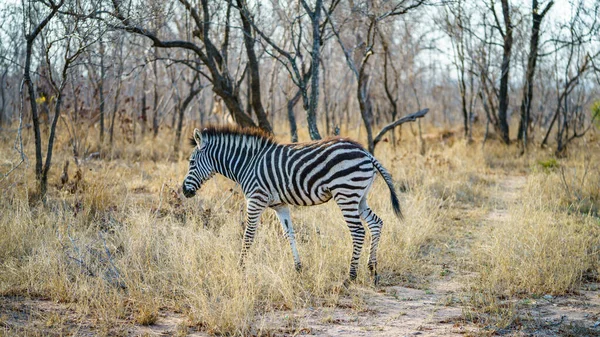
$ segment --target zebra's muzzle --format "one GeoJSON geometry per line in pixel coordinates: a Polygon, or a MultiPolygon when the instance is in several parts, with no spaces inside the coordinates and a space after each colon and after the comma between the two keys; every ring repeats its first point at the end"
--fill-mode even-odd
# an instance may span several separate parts
{"type": "Polygon", "coordinates": [[[190,190],[186,189],[185,184],[182,189],[182,191],[184,195],[186,198],[190,198],[194,196],[195,196],[196,192],[195,190],[190,190]]]}

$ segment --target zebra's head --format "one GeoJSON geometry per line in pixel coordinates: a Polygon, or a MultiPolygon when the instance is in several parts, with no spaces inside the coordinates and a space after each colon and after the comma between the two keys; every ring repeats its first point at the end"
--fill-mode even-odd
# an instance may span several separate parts
{"type": "Polygon", "coordinates": [[[210,179],[215,173],[206,150],[206,142],[203,142],[201,133],[198,129],[194,129],[194,138],[195,146],[190,158],[190,161],[188,173],[184,179],[182,188],[184,196],[188,198],[193,197],[204,182],[210,179]]]}

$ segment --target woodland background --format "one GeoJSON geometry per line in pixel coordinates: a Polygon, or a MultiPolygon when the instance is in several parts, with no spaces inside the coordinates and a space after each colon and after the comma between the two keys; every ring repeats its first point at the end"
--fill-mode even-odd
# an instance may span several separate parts
{"type": "Polygon", "coordinates": [[[448,129],[472,141],[474,128],[484,129],[485,139],[492,135],[507,144],[516,139],[525,150],[530,144],[553,146],[560,155],[572,140],[583,136],[599,117],[599,1],[477,1],[429,1],[421,0],[346,2],[266,1],[174,1],[170,2],[100,1],[62,1],[7,2],[3,5],[0,34],[0,122],[7,133],[15,122],[36,136],[35,173],[43,182],[50,166],[52,145],[56,132],[69,133],[75,157],[85,157],[94,152],[104,153],[124,142],[134,143],[144,134],[174,133],[173,152],[179,152],[184,126],[234,122],[242,126],[257,126],[269,132],[286,133],[291,141],[298,141],[298,129],[308,129],[311,140],[359,128],[365,130],[367,147],[372,151],[380,139],[376,134],[385,125],[424,107],[430,108],[427,124],[448,129]],[[98,129],[97,139],[88,138],[88,128],[98,129]],[[42,140],[42,128],[49,136],[42,140]]]}
{"type": "Polygon", "coordinates": [[[153,1],[121,0],[11,0],[0,3],[0,245],[0,335],[298,335],[494,335],[599,335],[600,241],[600,0],[406,0],[382,1],[300,0],[296,1],[204,0],[153,1]],[[393,175],[406,219],[400,222],[393,216],[385,184],[377,179],[369,203],[385,222],[379,254],[382,285],[372,286],[363,256],[357,283],[342,288],[351,249],[348,232],[334,203],[291,211],[305,270],[298,275],[293,268],[291,254],[274,214],[265,213],[245,271],[238,268],[244,217],[243,196],[235,184],[217,176],[193,199],[184,199],[180,192],[190,150],[186,143],[193,130],[211,123],[261,127],[282,142],[306,141],[337,135],[358,139],[393,175]],[[416,123],[401,124],[403,116],[427,111],[416,123]]]}

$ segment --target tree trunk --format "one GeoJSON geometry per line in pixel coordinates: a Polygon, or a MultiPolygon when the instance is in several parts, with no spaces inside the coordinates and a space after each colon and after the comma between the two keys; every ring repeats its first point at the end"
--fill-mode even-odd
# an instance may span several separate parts
{"type": "Polygon", "coordinates": [[[31,108],[32,120],[34,129],[35,147],[35,156],[36,160],[35,165],[35,175],[39,185],[40,198],[44,198],[41,194],[42,190],[41,181],[43,165],[42,160],[42,149],[39,116],[36,101],[36,94],[34,86],[32,82],[30,72],[33,42],[37,35],[27,35],[26,50],[26,56],[24,74],[24,81],[27,86],[31,108]]]}
{"type": "MultiPolygon", "coordinates": [[[[124,68],[123,52],[122,39],[121,35],[119,39],[118,54],[115,55],[119,58],[117,68],[117,72],[115,77],[117,81],[117,86],[114,101],[113,110],[111,118],[109,145],[111,149],[113,145],[114,133],[114,127],[116,116],[118,112],[119,104],[119,100],[122,87],[122,76],[124,68]]],[[[135,116],[132,116],[132,126],[135,126],[136,120],[135,116]]],[[[135,133],[135,129],[133,128],[132,132],[135,133]]],[[[131,115],[135,115],[134,111],[131,115]]],[[[134,134],[132,138],[135,138],[134,134]]]]}
{"type": "Polygon", "coordinates": [[[252,116],[252,105],[251,100],[252,102],[251,81],[251,77],[249,74],[246,79],[247,84],[246,93],[246,113],[250,116],[252,116]]]}
{"type": "Polygon", "coordinates": [[[174,145],[174,152],[176,156],[179,151],[179,146],[181,141],[181,137],[183,124],[183,120],[185,111],[191,99],[188,101],[186,98],[186,102],[182,103],[180,107],[179,108],[179,113],[177,126],[176,133],[176,137],[174,145]]]}
{"type": "Polygon", "coordinates": [[[371,106],[368,84],[368,76],[363,69],[360,74],[359,80],[357,86],[357,94],[359,103],[359,107],[364,124],[367,134],[367,139],[368,149],[371,154],[374,150],[373,135],[372,129],[373,125],[373,121],[372,104],[371,106]]]}
{"type": "Polygon", "coordinates": [[[290,126],[290,130],[291,142],[296,143],[294,142],[298,142],[298,137],[296,120],[294,112],[294,108],[295,106],[299,101],[301,97],[301,90],[299,89],[292,99],[288,101],[287,106],[288,119],[290,126]]]}
{"type": "MultiPolygon", "coordinates": [[[[394,97],[388,83],[388,72],[389,50],[388,44],[383,35],[380,35],[384,52],[384,80],[384,88],[386,96],[390,105],[391,111],[391,120],[394,121],[396,120],[397,112],[398,112],[397,105],[397,75],[394,68],[392,68],[394,71],[394,78],[396,90],[396,97],[394,97]]],[[[395,150],[396,147],[396,132],[393,128],[391,136],[392,145],[395,150]]]]}
{"type": "Polygon", "coordinates": [[[1,78],[0,81],[0,97],[2,101],[2,103],[0,106],[0,127],[4,124],[5,116],[6,99],[5,94],[5,89],[4,85],[6,76],[8,72],[9,68],[7,67],[3,73],[1,78]]]}
{"type": "Polygon", "coordinates": [[[119,75],[119,77],[115,95],[115,99],[111,119],[109,141],[110,147],[112,148],[113,143],[114,127],[116,116],[118,112],[118,106],[119,100],[122,84],[122,82],[119,75]]]}
{"type": "Polygon", "coordinates": [[[34,127],[35,149],[36,164],[35,165],[35,176],[39,184],[40,200],[45,200],[46,185],[42,187],[42,183],[41,179],[42,175],[42,159],[41,138],[39,118],[36,101],[36,92],[32,81],[30,72],[32,52],[32,47],[36,38],[48,23],[56,14],[60,8],[65,3],[62,0],[61,2],[53,6],[51,11],[36,27],[32,32],[25,35],[26,43],[26,57],[24,69],[24,81],[27,86],[31,105],[32,120],[34,127]]]}
{"type": "Polygon", "coordinates": [[[99,41],[100,69],[100,76],[98,84],[99,109],[100,117],[100,144],[102,145],[104,141],[105,125],[105,109],[104,86],[105,73],[104,56],[104,46],[101,38],[99,41]]]}
{"type": "Polygon", "coordinates": [[[185,114],[186,109],[193,100],[196,95],[200,93],[202,89],[201,84],[198,89],[194,89],[194,85],[196,81],[196,79],[191,83],[190,91],[188,95],[179,107],[179,114],[176,132],[176,137],[174,147],[174,151],[176,155],[179,150],[179,146],[181,142],[182,129],[183,125],[183,121],[185,114]]]}
{"type": "Polygon", "coordinates": [[[502,0],[502,9],[505,27],[503,49],[503,56],[501,68],[501,77],[499,99],[499,108],[498,115],[501,137],[505,144],[510,144],[509,132],[509,128],[507,120],[509,100],[508,91],[509,74],[512,46],[513,43],[512,26],[509,7],[508,0],[502,0]]]}
{"type": "Polygon", "coordinates": [[[252,35],[252,27],[249,19],[243,9],[247,7],[242,5],[242,0],[237,0],[238,7],[240,8],[240,14],[242,22],[242,26],[244,35],[244,42],[248,59],[249,74],[251,93],[250,98],[252,107],[257,117],[259,127],[269,133],[273,132],[262,104],[261,95],[259,65],[257,57],[254,48],[254,39],[252,35]]]}
{"type": "MultiPolygon", "coordinates": [[[[142,136],[144,136],[146,132],[147,112],[147,106],[146,108],[147,100],[146,90],[147,88],[147,75],[145,71],[144,70],[144,74],[142,88],[141,110],[141,132],[142,136]]],[[[135,124],[135,119],[134,122],[135,124]]]]}
{"type": "MultiPolygon", "coordinates": [[[[201,95],[200,100],[198,112],[198,115],[201,127],[203,124],[204,126],[205,110],[205,95],[201,95]]],[[[211,111],[212,110],[212,106],[211,108],[207,111],[211,111]]]]}
{"type": "Polygon", "coordinates": [[[213,82],[213,91],[221,98],[231,114],[234,120],[239,126],[244,127],[256,127],[256,125],[252,119],[245,112],[241,101],[239,95],[227,93],[220,85],[220,80],[213,82]]]}
{"type": "Polygon", "coordinates": [[[530,48],[526,72],[525,84],[523,90],[523,95],[520,110],[520,122],[519,127],[518,140],[522,142],[524,151],[526,150],[528,142],[528,132],[531,121],[530,115],[532,98],[533,98],[533,85],[536,66],[538,53],[539,37],[541,23],[544,16],[554,3],[551,1],[540,15],[538,11],[538,0],[532,0],[532,27],[530,43],[530,48]]]}
{"type": "Polygon", "coordinates": [[[56,132],[56,128],[58,120],[60,116],[61,107],[63,98],[63,93],[64,87],[66,83],[66,78],[64,78],[59,89],[59,91],[56,96],[55,111],[51,126],[50,133],[48,141],[47,149],[46,158],[40,178],[40,198],[45,199],[47,191],[48,173],[51,166],[51,162],[53,153],[53,149],[56,132]]]}
{"type": "Polygon", "coordinates": [[[310,12],[312,24],[312,35],[313,41],[311,57],[312,59],[312,68],[311,89],[309,105],[307,113],[307,122],[310,136],[312,140],[317,140],[322,139],[318,130],[316,114],[317,113],[319,94],[319,72],[320,46],[321,42],[320,31],[320,22],[323,0],[316,0],[315,8],[314,11],[310,12]]]}
{"type": "Polygon", "coordinates": [[[327,90],[329,87],[327,83],[327,77],[328,75],[325,67],[325,63],[321,61],[321,65],[323,68],[323,98],[324,102],[323,103],[325,116],[326,130],[326,135],[330,135],[331,133],[331,129],[330,131],[331,126],[330,115],[330,105],[329,94],[327,90]]]}
{"type": "MultiPolygon", "coordinates": [[[[34,125],[34,129],[36,156],[35,175],[39,185],[39,200],[45,201],[47,189],[47,177],[52,155],[52,150],[54,143],[55,128],[59,117],[60,109],[60,105],[62,101],[62,91],[65,82],[61,83],[60,91],[57,96],[55,116],[51,126],[46,163],[45,167],[42,166],[42,149],[40,127],[36,101],[36,92],[32,81],[30,72],[32,52],[32,48],[34,41],[53,16],[54,17],[60,8],[65,3],[62,1],[56,5],[53,5],[51,11],[33,31],[25,36],[26,40],[26,57],[24,73],[24,81],[27,86],[31,105],[32,119],[34,125]]],[[[62,79],[67,79],[64,75],[62,79]]]]}
{"type": "Polygon", "coordinates": [[[152,124],[153,132],[153,136],[155,139],[158,133],[158,117],[159,113],[158,108],[158,81],[159,83],[158,74],[158,61],[154,61],[154,93],[153,97],[154,101],[153,108],[153,113],[152,124]]]}
{"type": "Polygon", "coordinates": [[[459,87],[461,98],[461,104],[463,117],[464,133],[464,137],[468,139],[469,137],[469,115],[467,107],[466,86],[465,78],[465,74],[464,55],[460,61],[461,65],[459,70],[460,76],[460,82],[459,87]]]}

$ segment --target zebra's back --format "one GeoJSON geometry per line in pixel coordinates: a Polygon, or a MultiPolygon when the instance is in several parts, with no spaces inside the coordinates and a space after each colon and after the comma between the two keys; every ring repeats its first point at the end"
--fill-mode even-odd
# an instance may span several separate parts
{"type": "Polygon", "coordinates": [[[305,206],[320,204],[326,202],[336,195],[350,197],[369,187],[373,180],[375,172],[372,158],[364,148],[355,142],[340,138],[333,138],[320,141],[300,144],[278,144],[265,153],[257,168],[257,175],[260,187],[270,194],[270,205],[276,205],[280,203],[305,206]]]}

